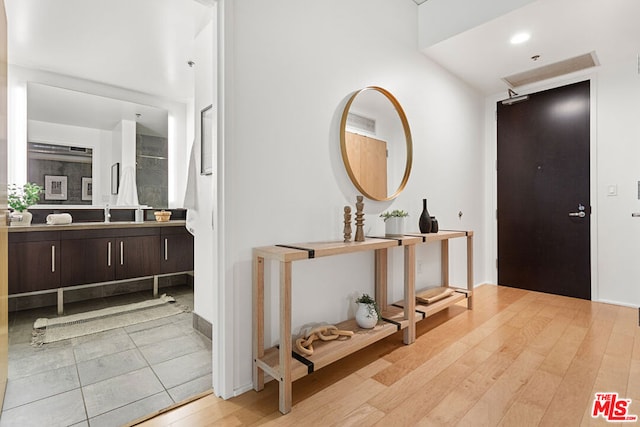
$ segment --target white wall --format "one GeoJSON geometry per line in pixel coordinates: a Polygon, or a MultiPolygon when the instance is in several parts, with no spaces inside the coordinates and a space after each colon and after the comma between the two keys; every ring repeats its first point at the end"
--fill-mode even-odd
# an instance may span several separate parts
{"type": "MultiPolygon", "coordinates": [[[[210,302],[214,300],[213,283],[217,266],[217,247],[214,243],[215,235],[213,220],[213,212],[215,205],[215,187],[217,171],[212,175],[200,175],[201,158],[200,153],[201,142],[200,111],[210,105],[215,104],[216,94],[215,85],[216,77],[214,65],[215,51],[215,42],[214,19],[197,35],[194,61],[195,85],[195,92],[193,122],[195,131],[194,144],[196,157],[198,201],[198,206],[194,226],[195,231],[194,244],[194,312],[211,323],[214,321],[214,305],[210,302]]],[[[215,145],[213,149],[214,159],[217,151],[215,145]]],[[[216,111],[218,106],[211,107],[216,111]]]]}
{"type": "MultiPolygon", "coordinates": [[[[112,132],[111,160],[111,164],[120,163],[119,169],[118,186],[121,182],[122,172],[123,170],[122,165],[123,141],[122,122],[118,122],[114,128],[112,132]]],[[[116,205],[118,195],[111,195],[109,203],[112,205],[116,205]]]]}
{"type": "MultiPolygon", "coordinates": [[[[592,300],[632,306],[640,306],[640,265],[637,261],[637,256],[640,252],[640,218],[632,218],[632,212],[640,212],[640,206],[638,182],[640,178],[640,122],[637,115],[640,110],[640,79],[637,66],[637,58],[633,57],[623,62],[612,64],[605,64],[594,69],[523,88],[517,91],[522,94],[531,93],[580,81],[591,79],[592,114],[591,119],[591,202],[593,211],[591,220],[592,260],[592,300]],[[609,186],[615,186],[618,195],[608,195],[609,186]]],[[[497,272],[492,264],[497,252],[495,216],[491,215],[496,206],[495,183],[495,149],[496,143],[495,102],[506,97],[506,93],[487,98],[486,109],[486,170],[487,218],[486,229],[491,238],[486,240],[485,252],[492,255],[485,257],[486,269],[493,283],[497,283],[497,272]]]]}
{"type": "MultiPolygon", "coordinates": [[[[353,91],[371,85],[383,86],[396,96],[406,113],[413,134],[414,148],[413,171],[405,191],[392,203],[365,201],[366,229],[375,235],[385,232],[379,213],[387,209],[408,209],[412,228],[416,231],[423,197],[429,198],[429,211],[438,218],[442,229],[475,229],[477,249],[484,246],[483,104],[480,95],[417,52],[417,7],[412,1],[392,2],[383,0],[321,1],[280,0],[269,2],[251,0],[223,1],[225,22],[224,39],[224,108],[223,185],[224,260],[220,316],[227,322],[226,335],[218,345],[232,345],[235,362],[233,381],[236,393],[249,388],[251,381],[251,249],[256,246],[322,240],[342,240],[342,206],[355,204],[356,191],[345,173],[339,150],[339,119],[346,99],[353,91]]],[[[352,300],[357,292],[373,292],[373,254],[353,255],[299,262],[293,266],[293,331],[306,322],[336,322],[353,315],[352,300]]],[[[439,276],[439,247],[421,247],[419,285],[436,284],[439,276]]],[[[278,299],[274,286],[267,288],[267,345],[275,340],[278,299]]],[[[466,283],[463,240],[452,245],[452,283],[466,283]]],[[[391,269],[394,280],[402,277],[400,250],[391,250],[391,269]]],[[[484,283],[486,275],[478,256],[475,265],[475,283],[484,283]]],[[[267,274],[276,286],[277,266],[267,265],[267,274]]],[[[390,292],[397,298],[401,279],[390,292]]]]}
{"type": "Polygon", "coordinates": [[[637,259],[640,252],[640,218],[631,218],[631,212],[640,212],[640,206],[638,182],[640,178],[640,77],[638,73],[637,57],[632,57],[625,62],[601,67],[597,74],[597,203],[594,208],[598,213],[598,254],[597,300],[635,306],[640,306],[640,264],[637,259]],[[617,196],[609,196],[607,190],[610,185],[617,185],[617,196]]]}
{"type": "Polygon", "coordinates": [[[186,109],[186,104],[134,91],[49,72],[10,65],[8,71],[8,168],[9,182],[20,183],[26,181],[26,145],[27,133],[26,90],[27,82],[35,82],[93,94],[162,108],[167,110],[169,115],[169,133],[168,137],[169,149],[169,207],[181,207],[186,183],[186,163],[188,156],[186,109]]]}

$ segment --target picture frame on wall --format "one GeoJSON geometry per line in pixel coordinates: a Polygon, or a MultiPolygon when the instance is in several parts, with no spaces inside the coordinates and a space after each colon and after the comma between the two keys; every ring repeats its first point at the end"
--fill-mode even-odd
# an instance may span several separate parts
{"type": "Polygon", "coordinates": [[[214,123],[213,118],[213,109],[211,104],[205,108],[201,110],[201,175],[211,175],[213,172],[213,126],[214,123]]]}
{"type": "Polygon", "coordinates": [[[118,162],[114,164],[113,164],[111,168],[111,194],[113,195],[117,195],[119,191],[120,175],[120,163],[118,162]]]}
{"type": "Polygon", "coordinates": [[[82,193],[81,200],[84,201],[91,201],[92,199],[92,177],[82,177],[82,193]]]}
{"type": "Polygon", "coordinates": [[[67,176],[61,176],[45,175],[45,200],[60,200],[62,201],[67,200],[68,196],[67,189],[67,176]]]}

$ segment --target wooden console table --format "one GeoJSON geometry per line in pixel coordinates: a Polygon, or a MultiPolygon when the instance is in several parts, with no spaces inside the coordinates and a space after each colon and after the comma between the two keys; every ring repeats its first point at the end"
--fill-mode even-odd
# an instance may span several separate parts
{"type": "Polygon", "coordinates": [[[442,231],[432,234],[411,233],[399,238],[368,238],[363,242],[321,242],[280,245],[254,248],[253,253],[253,384],[256,392],[264,388],[264,373],[268,374],[279,382],[279,410],[284,414],[290,412],[292,403],[292,382],[401,330],[404,331],[403,342],[408,345],[415,341],[416,322],[465,298],[470,310],[473,287],[473,231],[442,231]],[[383,321],[372,329],[360,329],[353,318],[335,325],[340,329],[352,330],[355,334],[347,341],[314,342],[314,355],[304,357],[293,350],[291,328],[292,303],[291,298],[292,274],[292,262],[302,260],[366,251],[373,251],[375,263],[375,298],[380,307],[383,321]],[[467,237],[467,289],[456,288],[457,292],[447,298],[427,306],[416,306],[415,293],[415,245],[440,241],[442,249],[442,286],[449,286],[449,259],[448,242],[450,238],[467,237]],[[264,349],[264,260],[278,261],[280,265],[279,284],[280,297],[279,310],[279,346],[264,349]],[[387,304],[387,249],[402,246],[404,250],[404,299],[394,304],[387,304]]]}

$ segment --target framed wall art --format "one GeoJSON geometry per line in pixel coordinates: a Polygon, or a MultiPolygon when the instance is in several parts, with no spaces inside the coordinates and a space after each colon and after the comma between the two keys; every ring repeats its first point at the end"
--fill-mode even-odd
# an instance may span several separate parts
{"type": "Polygon", "coordinates": [[[84,201],[91,201],[92,199],[92,178],[90,177],[82,177],[82,194],[81,199],[84,201]]]}
{"type": "Polygon", "coordinates": [[[45,175],[45,200],[67,200],[67,176],[61,176],[45,175]]]}

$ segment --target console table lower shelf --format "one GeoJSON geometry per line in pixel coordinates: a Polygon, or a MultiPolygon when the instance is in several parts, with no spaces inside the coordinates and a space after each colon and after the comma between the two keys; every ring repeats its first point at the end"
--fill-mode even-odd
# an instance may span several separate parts
{"type": "MultiPolygon", "coordinates": [[[[423,304],[416,301],[415,310],[417,315],[419,316],[417,320],[421,320],[433,315],[459,302],[469,298],[473,293],[465,289],[450,287],[456,291],[451,295],[438,301],[428,304],[423,304]]],[[[403,301],[399,301],[391,305],[400,309],[404,307],[403,301]]]]}
{"type": "MultiPolygon", "coordinates": [[[[291,381],[295,381],[335,362],[395,333],[401,329],[401,325],[383,321],[372,329],[363,329],[358,327],[354,319],[337,324],[338,329],[354,331],[354,335],[344,340],[318,341],[313,341],[314,352],[311,356],[302,355],[295,351],[295,345],[291,358],[291,381]]],[[[279,371],[279,347],[273,347],[265,350],[264,356],[255,361],[258,367],[272,377],[279,380],[282,376],[279,371]]]]}

